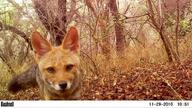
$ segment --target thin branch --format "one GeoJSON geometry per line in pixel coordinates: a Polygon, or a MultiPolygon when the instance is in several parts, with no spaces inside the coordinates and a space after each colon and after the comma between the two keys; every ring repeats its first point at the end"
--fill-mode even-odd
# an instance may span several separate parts
{"type": "Polygon", "coordinates": [[[146,14],[134,16],[129,17],[127,16],[123,16],[127,19],[138,18],[143,17],[148,15],[148,13],[146,13],[146,14]]]}
{"type": "Polygon", "coordinates": [[[177,6],[176,10],[177,10],[176,22],[176,26],[175,30],[176,36],[175,35],[176,41],[175,42],[176,48],[176,52],[179,56],[179,51],[178,46],[179,48],[178,44],[179,30],[180,14],[180,9],[179,4],[179,0],[177,0],[177,6]]]}
{"type": "Polygon", "coordinates": [[[30,47],[31,50],[32,48],[30,40],[25,33],[21,31],[15,27],[9,25],[3,24],[1,21],[0,24],[0,31],[4,30],[8,30],[22,37],[27,43],[30,47]]]}

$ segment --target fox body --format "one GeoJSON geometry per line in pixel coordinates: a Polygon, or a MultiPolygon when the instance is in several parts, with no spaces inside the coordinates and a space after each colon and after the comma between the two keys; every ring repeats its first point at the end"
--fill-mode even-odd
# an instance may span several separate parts
{"type": "Polygon", "coordinates": [[[78,33],[75,27],[71,27],[60,46],[54,47],[37,32],[32,33],[32,40],[31,38],[33,48],[35,53],[35,58],[37,65],[33,67],[35,69],[29,70],[13,79],[9,85],[8,90],[14,92],[19,90],[17,89],[21,89],[25,87],[22,84],[26,85],[33,82],[33,81],[29,80],[25,81],[25,78],[29,78],[26,76],[31,76],[33,80],[35,79],[40,89],[40,93],[43,99],[49,100],[56,99],[79,99],[80,97],[80,90],[81,74],[79,70],[79,62],[80,64],[79,55],[79,42],[78,33]]]}

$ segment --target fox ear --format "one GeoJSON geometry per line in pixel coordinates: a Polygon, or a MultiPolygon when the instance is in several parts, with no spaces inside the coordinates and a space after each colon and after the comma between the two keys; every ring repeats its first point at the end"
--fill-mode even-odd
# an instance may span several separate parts
{"type": "Polygon", "coordinates": [[[33,48],[35,52],[38,56],[43,56],[43,55],[51,50],[51,46],[49,42],[41,36],[39,32],[34,32],[33,31],[31,40],[33,48]]]}
{"type": "Polygon", "coordinates": [[[62,45],[64,49],[68,49],[76,53],[80,52],[79,51],[79,41],[78,32],[76,28],[75,27],[71,27],[68,32],[66,36],[65,36],[63,41],[62,44],[62,45]]]}

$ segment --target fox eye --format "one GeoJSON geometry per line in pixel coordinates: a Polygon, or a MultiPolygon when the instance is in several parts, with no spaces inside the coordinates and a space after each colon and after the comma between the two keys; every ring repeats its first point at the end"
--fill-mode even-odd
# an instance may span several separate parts
{"type": "Polygon", "coordinates": [[[55,69],[52,67],[49,67],[45,69],[48,71],[46,72],[53,73],[55,72],[55,69]]]}
{"type": "Polygon", "coordinates": [[[66,66],[66,71],[69,71],[73,69],[74,65],[73,64],[69,64],[67,65],[66,66]]]}

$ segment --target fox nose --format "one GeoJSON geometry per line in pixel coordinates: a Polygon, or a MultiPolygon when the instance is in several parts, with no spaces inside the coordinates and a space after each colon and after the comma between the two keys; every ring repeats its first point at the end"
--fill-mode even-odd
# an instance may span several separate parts
{"type": "Polygon", "coordinates": [[[61,82],[59,85],[59,87],[63,90],[65,90],[67,86],[67,82],[61,82]]]}

